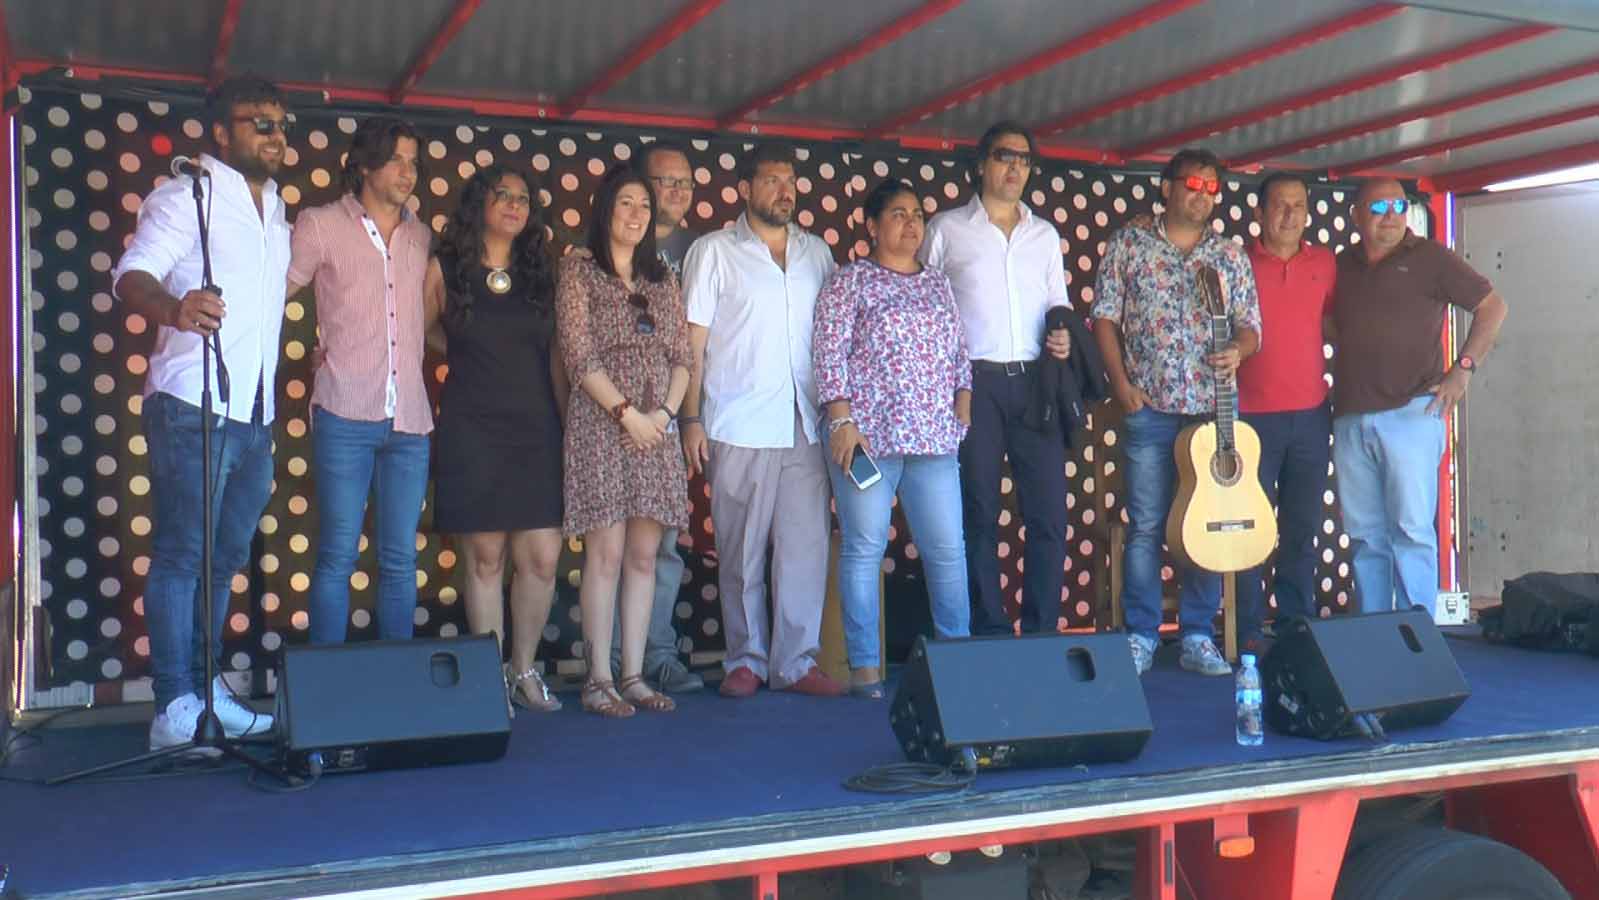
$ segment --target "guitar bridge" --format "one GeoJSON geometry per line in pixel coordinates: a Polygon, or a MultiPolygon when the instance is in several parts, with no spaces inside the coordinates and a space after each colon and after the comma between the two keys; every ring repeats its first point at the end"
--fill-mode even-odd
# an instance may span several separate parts
{"type": "Polygon", "coordinates": [[[1206,531],[1210,533],[1228,533],[1254,530],[1256,526],[1255,519],[1240,519],[1236,520],[1230,520],[1210,521],[1205,523],[1206,531]]]}

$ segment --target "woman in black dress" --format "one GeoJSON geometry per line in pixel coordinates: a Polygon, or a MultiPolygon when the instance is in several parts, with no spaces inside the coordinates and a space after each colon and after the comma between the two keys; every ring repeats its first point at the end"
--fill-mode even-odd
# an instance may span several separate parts
{"type": "Polygon", "coordinates": [[[435,450],[435,524],[438,531],[456,535],[465,568],[464,605],[472,633],[494,633],[504,645],[504,572],[508,558],[514,570],[510,591],[511,639],[506,675],[512,701],[528,710],[553,711],[561,707],[541,676],[534,658],[550,613],[562,540],[562,417],[568,389],[554,338],[555,271],[539,198],[531,178],[513,168],[495,164],[472,175],[442,235],[425,284],[431,322],[435,317],[447,341],[448,375],[442,391],[435,450]]]}

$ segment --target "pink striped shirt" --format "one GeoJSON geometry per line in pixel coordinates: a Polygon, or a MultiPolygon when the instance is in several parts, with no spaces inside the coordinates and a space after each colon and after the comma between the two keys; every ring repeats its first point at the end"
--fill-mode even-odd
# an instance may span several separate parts
{"type": "Polygon", "coordinates": [[[423,289],[432,231],[407,210],[385,248],[377,228],[351,193],[337,201],[301,212],[295,221],[288,281],[295,287],[314,282],[319,339],[327,357],[316,374],[311,403],[341,417],[365,421],[394,420],[395,431],[425,435],[432,430],[432,416],[424,381],[423,289]]]}

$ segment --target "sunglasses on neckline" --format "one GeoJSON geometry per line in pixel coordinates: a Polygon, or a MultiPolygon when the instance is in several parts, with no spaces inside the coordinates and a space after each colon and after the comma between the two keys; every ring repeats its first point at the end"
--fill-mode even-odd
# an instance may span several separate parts
{"type": "Polygon", "coordinates": [[[635,326],[637,333],[643,335],[651,335],[655,333],[656,323],[652,315],[648,312],[649,300],[642,292],[633,292],[627,298],[628,304],[639,311],[635,326]]]}
{"type": "Polygon", "coordinates": [[[1396,199],[1385,199],[1372,201],[1368,204],[1368,208],[1373,215],[1380,216],[1386,216],[1391,209],[1396,215],[1405,215],[1411,203],[1407,199],[1403,198],[1396,199]]]}
{"type": "Polygon", "coordinates": [[[1219,195],[1221,188],[1220,179],[1207,179],[1197,175],[1189,175],[1184,179],[1183,184],[1189,191],[1202,192],[1214,196],[1219,195]]]}

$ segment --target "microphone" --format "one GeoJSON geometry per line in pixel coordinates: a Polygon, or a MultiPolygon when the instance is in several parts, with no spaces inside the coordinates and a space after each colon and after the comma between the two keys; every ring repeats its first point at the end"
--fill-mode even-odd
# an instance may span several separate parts
{"type": "Polygon", "coordinates": [[[189,157],[180,155],[172,158],[170,168],[174,177],[188,176],[193,177],[209,177],[210,173],[202,166],[200,162],[189,157]]]}

